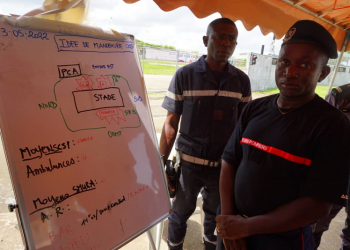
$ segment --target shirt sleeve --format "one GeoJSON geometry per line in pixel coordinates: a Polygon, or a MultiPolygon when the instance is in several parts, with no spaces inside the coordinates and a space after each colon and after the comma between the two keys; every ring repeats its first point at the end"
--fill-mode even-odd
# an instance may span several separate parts
{"type": "Polygon", "coordinates": [[[314,152],[311,165],[306,178],[302,181],[299,196],[302,197],[312,197],[316,199],[345,206],[348,195],[350,166],[350,124],[345,116],[338,119],[333,119],[325,128],[323,132],[317,140],[317,145],[314,152]]]}
{"type": "Polygon", "coordinates": [[[242,112],[242,111],[246,104],[252,100],[251,87],[250,81],[249,77],[245,74],[243,74],[243,76],[239,77],[242,79],[242,83],[243,89],[242,96],[241,100],[238,105],[238,116],[240,116],[242,112]]]}
{"type": "Polygon", "coordinates": [[[177,71],[173,77],[163,102],[162,105],[163,108],[173,113],[180,115],[182,114],[183,104],[183,92],[182,83],[179,71],[177,71]]]}
{"type": "Polygon", "coordinates": [[[337,103],[336,105],[336,101],[334,97],[335,96],[330,95],[332,94],[327,94],[325,98],[325,102],[326,101],[333,106],[337,108],[338,108],[337,103]]]}

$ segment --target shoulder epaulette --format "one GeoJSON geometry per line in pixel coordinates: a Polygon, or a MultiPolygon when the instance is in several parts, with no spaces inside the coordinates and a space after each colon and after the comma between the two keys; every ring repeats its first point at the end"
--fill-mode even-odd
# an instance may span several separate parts
{"type": "Polygon", "coordinates": [[[350,84],[344,84],[346,85],[339,86],[335,88],[332,89],[331,94],[336,100],[338,104],[343,100],[347,100],[350,101],[350,84]]]}

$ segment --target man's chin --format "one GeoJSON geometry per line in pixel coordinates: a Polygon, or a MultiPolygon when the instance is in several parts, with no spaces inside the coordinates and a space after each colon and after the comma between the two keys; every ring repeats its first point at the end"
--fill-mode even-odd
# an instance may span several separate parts
{"type": "Polygon", "coordinates": [[[300,96],[301,96],[301,95],[300,91],[299,91],[295,89],[289,89],[279,88],[279,91],[280,95],[284,96],[285,97],[292,98],[296,98],[300,96]]]}
{"type": "Polygon", "coordinates": [[[221,58],[216,58],[216,61],[222,63],[227,63],[228,59],[228,57],[219,57],[221,58]]]}

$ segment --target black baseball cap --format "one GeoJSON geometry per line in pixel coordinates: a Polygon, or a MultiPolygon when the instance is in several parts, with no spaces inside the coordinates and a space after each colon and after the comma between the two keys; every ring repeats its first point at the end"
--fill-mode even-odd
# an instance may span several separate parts
{"type": "Polygon", "coordinates": [[[316,44],[322,48],[326,52],[330,58],[334,59],[338,57],[337,51],[337,47],[336,43],[334,39],[331,35],[323,26],[318,23],[314,21],[308,20],[300,20],[295,23],[287,32],[283,40],[282,47],[284,44],[301,43],[307,43],[316,44]]]}

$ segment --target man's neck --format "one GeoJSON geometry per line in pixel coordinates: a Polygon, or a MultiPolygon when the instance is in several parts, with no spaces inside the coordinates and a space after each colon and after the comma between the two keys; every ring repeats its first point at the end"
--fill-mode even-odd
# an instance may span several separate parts
{"type": "Polygon", "coordinates": [[[211,59],[207,56],[205,59],[206,62],[208,66],[211,71],[224,72],[227,62],[218,62],[212,59],[211,59]]]}
{"type": "Polygon", "coordinates": [[[279,108],[286,109],[294,109],[299,107],[309,102],[315,98],[316,94],[315,93],[313,94],[308,96],[294,97],[293,98],[284,96],[280,94],[276,102],[276,104],[279,108]]]}

